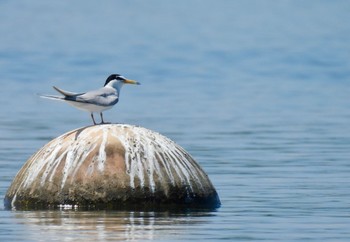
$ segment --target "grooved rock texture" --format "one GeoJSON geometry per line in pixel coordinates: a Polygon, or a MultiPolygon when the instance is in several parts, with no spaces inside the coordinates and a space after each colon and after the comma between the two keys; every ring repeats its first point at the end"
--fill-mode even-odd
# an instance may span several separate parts
{"type": "Polygon", "coordinates": [[[34,154],[24,165],[18,173],[9,188],[5,197],[5,207],[20,209],[54,208],[62,206],[70,206],[93,209],[140,208],[175,207],[196,207],[215,208],[220,206],[220,201],[216,191],[207,175],[188,153],[174,142],[160,134],[142,127],[120,124],[106,124],[86,127],[71,131],[60,136],[51,141],[34,154]]]}

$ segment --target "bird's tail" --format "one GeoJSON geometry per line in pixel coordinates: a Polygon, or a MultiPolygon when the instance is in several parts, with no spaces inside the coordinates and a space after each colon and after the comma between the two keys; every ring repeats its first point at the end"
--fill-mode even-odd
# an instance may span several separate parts
{"type": "Polygon", "coordinates": [[[65,96],[46,95],[41,94],[37,94],[42,98],[45,98],[55,100],[64,101],[70,98],[71,97],[73,97],[81,94],[77,93],[76,93],[63,90],[57,87],[53,86],[54,89],[61,94],[65,96]]]}
{"type": "Polygon", "coordinates": [[[38,94],[39,97],[53,100],[64,101],[64,97],[57,96],[53,95],[48,95],[38,94]]]}

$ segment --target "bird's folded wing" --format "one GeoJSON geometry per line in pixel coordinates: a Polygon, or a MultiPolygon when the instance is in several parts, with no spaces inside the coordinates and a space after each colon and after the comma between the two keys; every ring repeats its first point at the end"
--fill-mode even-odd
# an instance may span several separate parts
{"type": "Polygon", "coordinates": [[[81,95],[84,93],[76,93],[63,90],[55,86],[52,87],[58,92],[67,97],[71,97],[79,95],[81,95]]]}
{"type": "Polygon", "coordinates": [[[93,91],[82,94],[75,97],[75,101],[87,103],[102,106],[108,106],[116,104],[118,101],[118,97],[117,93],[110,91],[112,92],[110,92],[103,90],[95,90],[97,91],[93,91]]]}

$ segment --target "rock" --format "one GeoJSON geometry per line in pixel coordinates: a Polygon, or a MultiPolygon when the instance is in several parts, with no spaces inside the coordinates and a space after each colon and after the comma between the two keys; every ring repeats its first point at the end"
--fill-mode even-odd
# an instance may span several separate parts
{"type": "Polygon", "coordinates": [[[215,208],[220,207],[220,201],[216,191],[207,175],[189,154],[181,147],[174,142],[160,134],[141,127],[117,124],[106,124],[80,128],[64,134],[51,141],[34,154],[24,165],[18,173],[9,188],[5,197],[5,208],[11,208],[22,209],[55,208],[67,206],[91,209],[143,208],[176,207],[192,207],[215,208]]]}

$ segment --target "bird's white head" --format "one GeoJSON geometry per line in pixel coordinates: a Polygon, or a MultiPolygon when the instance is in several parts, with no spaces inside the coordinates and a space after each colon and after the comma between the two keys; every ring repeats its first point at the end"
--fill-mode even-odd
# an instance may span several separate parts
{"type": "Polygon", "coordinates": [[[106,81],[104,86],[116,88],[118,90],[125,84],[133,84],[140,85],[140,83],[136,81],[128,79],[121,75],[117,74],[111,74],[106,80],[106,81]]]}

